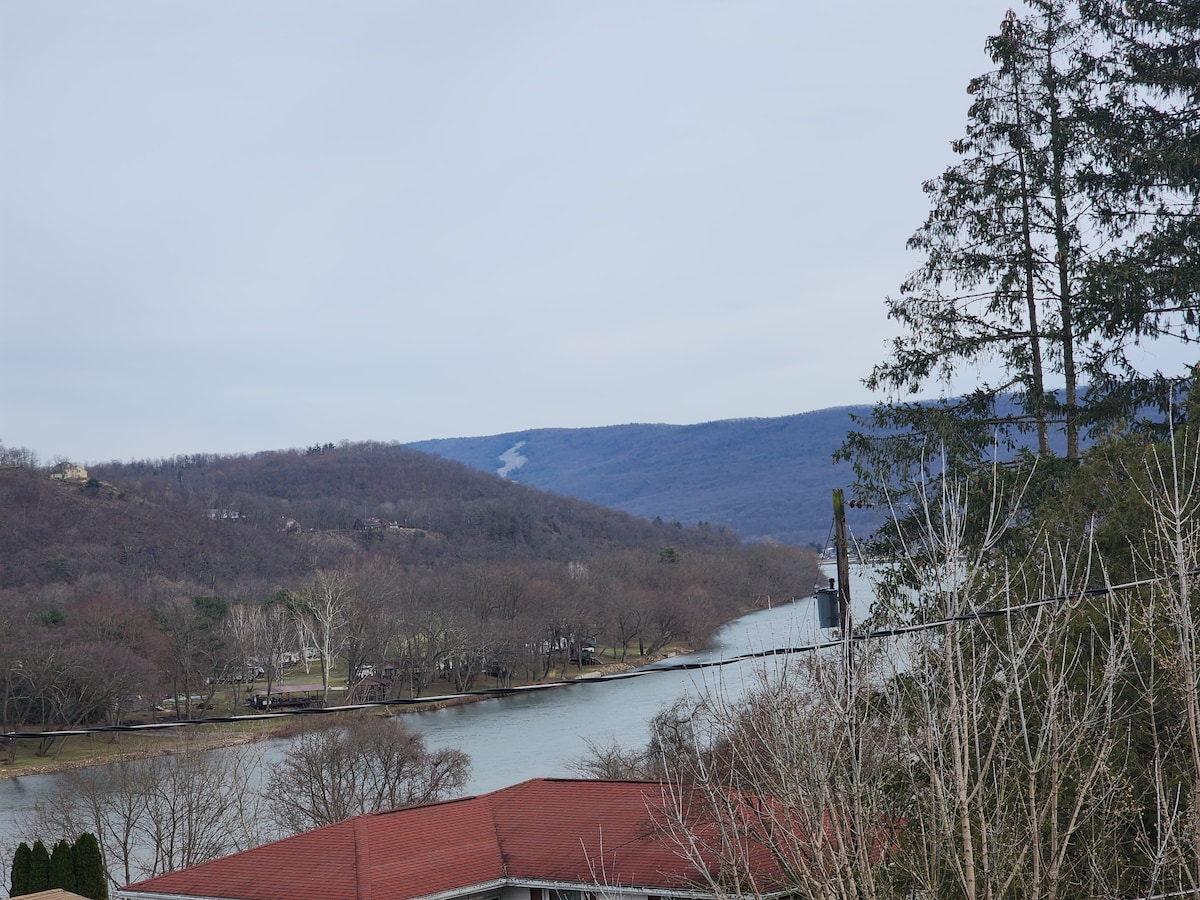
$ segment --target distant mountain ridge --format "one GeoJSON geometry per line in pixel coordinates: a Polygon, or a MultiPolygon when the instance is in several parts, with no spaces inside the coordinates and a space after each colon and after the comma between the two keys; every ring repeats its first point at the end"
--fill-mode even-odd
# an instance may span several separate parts
{"type": "MultiPolygon", "coordinates": [[[[850,487],[854,477],[849,463],[834,464],[831,457],[853,425],[851,415],[870,413],[870,405],[823,409],[784,417],[723,420],[693,425],[636,424],[574,429],[538,429],[481,437],[428,440],[405,445],[528,485],[642,516],[693,525],[702,522],[733,528],[742,538],[753,541],[774,540],[788,544],[825,546],[832,521],[832,489],[850,487]]],[[[851,529],[863,537],[879,522],[878,515],[866,510],[852,512],[851,529]]]]}

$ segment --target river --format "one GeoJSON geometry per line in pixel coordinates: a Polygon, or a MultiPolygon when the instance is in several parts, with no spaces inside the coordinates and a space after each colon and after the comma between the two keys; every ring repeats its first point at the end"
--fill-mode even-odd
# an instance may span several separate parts
{"type": "MultiPolygon", "coordinates": [[[[476,794],[494,790],[531,778],[573,776],[572,762],[588,753],[588,742],[606,747],[614,743],[640,749],[649,739],[648,723],[664,706],[682,697],[719,689],[735,694],[751,683],[765,662],[752,660],[697,670],[670,670],[671,663],[720,660],[779,647],[798,646],[817,639],[814,602],[806,597],[742,616],[721,628],[708,650],[662,662],[643,677],[593,683],[583,682],[557,689],[512,695],[434,711],[404,714],[403,724],[425,736],[428,748],[457,747],[469,755],[473,767],[467,793],[476,794]]],[[[55,774],[0,779],[0,856],[6,881],[8,861],[22,836],[19,832],[19,818],[54,788],[55,774]]],[[[865,615],[873,595],[868,570],[852,566],[851,589],[855,618],[865,615]]],[[[278,741],[264,755],[268,764],[284,752],[286,742],[278,741]]]]}

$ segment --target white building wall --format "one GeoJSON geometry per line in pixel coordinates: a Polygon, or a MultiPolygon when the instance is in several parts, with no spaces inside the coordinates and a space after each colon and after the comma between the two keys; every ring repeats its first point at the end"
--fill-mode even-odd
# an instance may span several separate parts
{"type": "MultiPolygon", "coordinates": [[[[577,885],[569,885],[563,884],[558,887],[572,897],[571,890],[577,891],[581,896],[581,900],[649,900],[649,895],[644,893],[610,888],[594,885],[584,888],[577,885]]],[[[500,900],[531,900],[531,890],[529,886],[506,886],[501,889],[500,900]]],[[[543,886],[534,890],[541,900],[554,900],[551,892],[553,888],[543,886]]],[[[665,895],[656,895],[665,899],[665,895]]]]}

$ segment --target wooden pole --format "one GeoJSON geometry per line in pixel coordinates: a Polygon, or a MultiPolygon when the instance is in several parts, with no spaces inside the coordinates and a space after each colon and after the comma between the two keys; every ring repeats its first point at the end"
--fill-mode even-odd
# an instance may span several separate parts
{"type": "Polygon", "coordinates": [[[843,489],[833,489],[836,563],[841,622],[841,626],[844,636],[849,634],[851,626],[848,547],[843,489]]]}
{"type": "Polygon", "coordinates": [[[851,711],[853,686],[851,629],[852,623],[849,582],[848,547],[844,495],[842,489],[833,489],[833,496],[835,539],[835,548],[841,628],[843,647],[843,664],[846,695],[845,699],[848,715],[853,715],[851,711]]]}

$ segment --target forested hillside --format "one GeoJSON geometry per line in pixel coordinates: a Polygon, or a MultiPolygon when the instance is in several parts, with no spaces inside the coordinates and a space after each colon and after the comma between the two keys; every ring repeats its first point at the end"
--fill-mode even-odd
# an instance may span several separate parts
{"type": "Polygon", "coordinates": [[[150,516],[181,516],[187,524],[185,536],[157,530],[147,544],[132,551],[163,560],[168,577],[214,577],[204,545],[237,534],[236,546],[248,551],[217,584],[227,590],[244,576],[278,580],[295,571],[297,563],[325,565],[348,553],[386,553],[400,563],[424,566],[464,560],[573,560],[617,547],[733,545],[737,536],[714,529],[667,529],[636,517],[518,485],[394,445],[358,444],[229,457],[189,456],[167,461],[96,466],[89,475],[112,486],[116,494],[84,485],[83,496],[108,500],[108,509],[145,505],[150,516]]]}
{"type": "MultiPolygon", "coordinates": [[[[47,468],[10,464],[0,467],[0,664],[4,708],[0,730],[110,721],[130,697],[180,696],[185,716],[226,674],[242,672],[252,658],[270,682],[301,646],[318,649],[326,694],[333,680],[367,670],[404,672],[387,690],[418,695],[437,680],[464,691],[486,676],[494,683],[540,678],[584,663],[585,644],[616,658],[653,652],[671,642],[703,642],[717,625],[750,606],[811,591],[817,577],[815,555],[784,547],[743,545],[729,529],[651,521],[534,489],[396,445],[362,444],[230,457],[206,456],[99,466],[64,480],[47,468]]],[[[0,450],[0,459],[28,458],[0,450]]]]}

